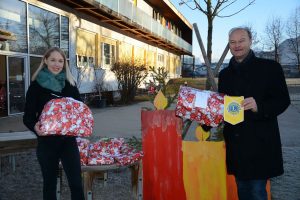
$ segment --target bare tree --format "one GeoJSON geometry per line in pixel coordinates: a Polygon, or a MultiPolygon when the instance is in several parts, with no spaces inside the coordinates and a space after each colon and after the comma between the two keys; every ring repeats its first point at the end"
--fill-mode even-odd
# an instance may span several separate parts
{"type": "Polygon", "coordinates": [[[245,27],[248,27],[252,35],[252,48],[254,48],[260,43],[260,39],[258,37],[257,33],[254,29],[251,23],[247,23],[246,25],[245,23],[245,27]]]}
{"type": "Polygon", "coordinates": [[[272,20],[269,20],[265,28],[265,32],[267,37],[267,44],[270,48],[274,50],[274,60],[278,62],[280,62],[279,57],[279,45],[283,38],[283,36],[282,32],[284,28],[283,22],[282,21],[280,17],[273,17],[272,20]]]}
{"type": "Polygon", "coordinates": [[[186,5],[191,9],[193,10],[197,9],[201,12],[206,15],[208,24],[207,35],[207,56],[210,63],[211,63],[212,53],[212,43],[213,23],[215,17],[225,18],[226,17],[230,17],[239,13],[255,2],[255,0],[250,0],[248,4],[245,5],[245,6],[238,10],[226,15],[221,15],[221,12],[225,10],[229,7],[236,3],[239,0],[214,0],[216,1],[208,0],[180,0],[179,5],[185,4],[186,5]]]}
{"type": "Polygon", "coordinates": [[[300,7],[299,5],[290,16],[287,22],[286,29],[287,36],[290,38],[289,43],[289,47],[291,51],[294,55],[294,58],[291,59],[296,59],[299,72],[300,72],[300,7]]]}
{"type": "Polygon", "coordinates": [[[58,16],[54,14],[47,11],[43,12],[39,12],[39,10],[34,10],[32,15],[34,15],[34,19],[35,23],[32,23],[29,28],[30,34],[29,33],[31,44],[31,49],[32,53],[41,54],[39,53],[44,52],[49,48],[53,46],[59,46],[59,20],[58,16]]]}
{"type": "Polygon", "coordinates": [[[213,3],[212,0],[180,0],[179,5],[186,4],[190,9],[194,10],[197,9],[201,12],[206,15],[208,24],[207,37],[207,54],[205,51],[202,41],[201,37],[196,24],[193,25],[195,30],[196,34],[207,69],[208,78],[206,82],[206,89],[217,90],[216,84],[214,78],[223,62],[227,53],[229,49],[228,44],[225,48],[221,57],[216,66],[215,70],[211,70],[212,47],[213,20],[217,17],[223,18],[230,17],[237,14],[242,11],[255,2],[255,0],[249,0],[249,3],[240,9],[227,15],[221,15],[220,13],[237,2],[239,0],[215,0],[213,3]]]}

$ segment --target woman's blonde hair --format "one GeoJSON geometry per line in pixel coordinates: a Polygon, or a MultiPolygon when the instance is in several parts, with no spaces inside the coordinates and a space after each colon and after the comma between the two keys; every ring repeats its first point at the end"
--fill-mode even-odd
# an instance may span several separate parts
{"type": "Polygon", "coordinates": [[[66,75],[66,78],[71,85],[75,86],[75,80],[71,73],[68,63],[66,59],[65,53],[59,48],[57,47],[51,47],[53,48],[49,48],[45,53],[38,68],[37,69],[34,73],[32,77],[32,81],[34,81],[36,78],[39,72],[46,66],[45,61],[50,55],[51,53],[56,51],[57,52],[61,54],[64,60],[64,67],[66,75]]]}

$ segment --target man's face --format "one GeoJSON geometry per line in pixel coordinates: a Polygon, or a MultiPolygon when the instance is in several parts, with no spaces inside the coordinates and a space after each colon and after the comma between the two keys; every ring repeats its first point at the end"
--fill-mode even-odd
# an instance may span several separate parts
{"type": "Polygon", "coordinates": [[[232,54],[238,62],[242,62],[249,52],[250,51],[251,41],[248,34],[245,30],[236,30],[230,34],[229,39],[229,47],[232,54]]]}

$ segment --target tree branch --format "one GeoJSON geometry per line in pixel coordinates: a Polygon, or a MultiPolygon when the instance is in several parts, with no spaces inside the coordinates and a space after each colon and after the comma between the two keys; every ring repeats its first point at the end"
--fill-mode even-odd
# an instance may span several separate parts
{"type": "MultiPolygon", "coordinates": [[[[196,8],[202,12],[206,15],[207,15],[207,11],[206,11],[201,7],[200,3],[199,3],[195,0],[194,1],[194,2],[196,6],[196,8]]],[[[204,2],[207,4],[207,1],[204,2]]]]}
{"type": "MultiPolygon", "coordinates": [[[[214,9],[212,10],[214,10],[212,15],[215,16],[217,16],[218,13],[224,9],[223,7],[219,12],[218,10],[222,5],[228,1],[229,0],[224,0],[222,1],[218,0],[218,1],[214,9]]],[[[230,5],[232,5],[230,4],[226,6],[225,7],[225,8],[230,5]]],[[[234,0],[234,2],[236,1],[238,0],[234,0]]]]}
{"type": "Polygon", "coordinates": [[[189,3],[184,0],[182,0],[179,2],[179,6],[180,6],[184,4],[192,10],[198,9],[197,8],[197,7],[196,4],[194,8],[187,4],[189,3]]]}
{"type": "MultiPolygon", "coordinates": [[[[238,0],[235,0],[231,2],[230,3],[219,10],[216,14],[217,14],[225,9],[236,2],[238,0]]],[[[221,4],[221,5],[227,2],[228,1],[225,2],[224,0],[221,4]]]]}
{"type": "Polygon", "coordinates": [[[238,11],[234,13],[229,15],[225,15],[223,16],[219,15],[220,11],[224,10],[224,8],[228,6],[228,5],[223,8],[218,12],[217,11],[216,16],[221,17],[219,18],[223,18],[230,17],[239,13],[244,10],[255,2],[255,0],[253,0],[250,2],[244,7],[238,11]]]}

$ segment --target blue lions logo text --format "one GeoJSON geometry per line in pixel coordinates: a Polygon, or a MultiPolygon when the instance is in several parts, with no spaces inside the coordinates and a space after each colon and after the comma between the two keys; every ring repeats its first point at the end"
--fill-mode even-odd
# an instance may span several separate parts
{"type": "Polygon", "coordinates": [[[239,113],[240,109],[241,109],[239,104],[235,102],[233,102],[229,104],[227,108],[228,112],[233,115],[237,115],[239,113]]]}

